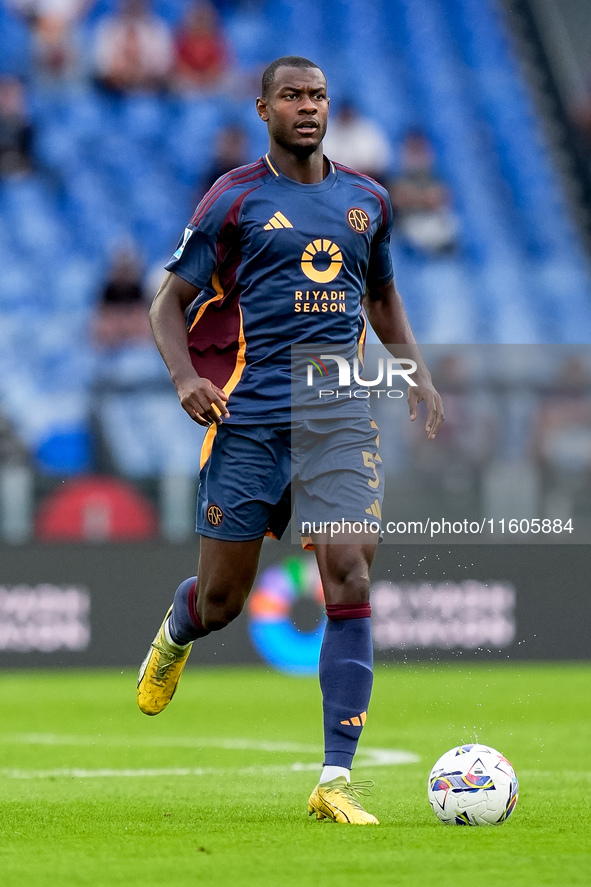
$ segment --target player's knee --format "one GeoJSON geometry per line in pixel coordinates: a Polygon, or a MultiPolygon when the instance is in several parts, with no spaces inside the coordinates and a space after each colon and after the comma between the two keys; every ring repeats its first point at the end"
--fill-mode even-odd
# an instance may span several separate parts
{"type": "Polygon", "coordinates": [[[369,574],[364,564],[356,563],[352,564],[344,564],[338,569],[334,570],[325,585],[325,592],[328,602],[335,604],[356,604],[365,603],[369,600],[370,590],[369,574]]]}
{"type": "Polygon", "coordinates": [[[244,601],[242,599],[222,600],[213,597],[205,600],[200,607],[200,618],[203,625],[206,630],[214,632],[222,629],[239,616],[243,608],[244,601]]]}

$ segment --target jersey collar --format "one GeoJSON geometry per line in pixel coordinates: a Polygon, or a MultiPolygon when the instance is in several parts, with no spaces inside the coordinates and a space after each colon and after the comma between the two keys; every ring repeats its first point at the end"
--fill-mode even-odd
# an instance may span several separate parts
{"type": "Polygon", "coordinates": [[[335,184],[337,176],[337,171],[332,161],[327,158],[329,166],[329,171],[326,177],[320,182],[312,184],[305,184],[297,182],[281,173],[270,158],[269,153],[266,153],[263,159],[267,167],[277,182],[283,186],[302,192],[311,193],[315,193],[327,190],[335,184]]]}

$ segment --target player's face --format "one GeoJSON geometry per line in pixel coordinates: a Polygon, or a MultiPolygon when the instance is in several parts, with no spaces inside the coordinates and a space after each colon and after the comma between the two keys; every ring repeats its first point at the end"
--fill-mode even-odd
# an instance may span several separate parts
{"type": "Polygon", "coordinates": [[[321,71],[316,68],[304,68],[282,67],[277,70],[267,99],[257,99],[257,108],[260,116],[268,125],[270,139],[300,158],[305,158],[318,149],[326,132],[329,103],[326,91],[326,81],[321,71]]]}

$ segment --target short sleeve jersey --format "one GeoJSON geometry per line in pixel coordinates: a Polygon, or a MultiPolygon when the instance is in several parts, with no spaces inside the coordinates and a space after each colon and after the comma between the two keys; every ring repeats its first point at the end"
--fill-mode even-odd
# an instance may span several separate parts
{"type": "Polygon", "coordinates": [[[367,285],[388,283],[393,277],[390,248],[392,210],[387,192],[374,180],[330,161],[328,175],[318,184],[301,184],[278,172],[268,154],[255,163],[234,170],[218,180],[202,200],[166,268],[201,290],[187,311],[188,346],[195,371],[226,391],[232,423],[289,421],[291,394],[291,346],[317,342],[346,346],[354,357],[366,335],[362,301],[367,285]]]}

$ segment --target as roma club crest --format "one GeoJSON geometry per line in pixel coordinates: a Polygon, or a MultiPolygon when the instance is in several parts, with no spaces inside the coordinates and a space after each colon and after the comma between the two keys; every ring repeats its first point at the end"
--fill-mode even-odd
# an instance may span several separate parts
{"type": "Polygon", "coordinates": [[[369,217],[365,211],[357,207],[352,207],[347,214],[347,220],[351,228],[358,233],[365,233],[369,227],[369,217]]]}
{"type": "Polygon", "coordinates": [[[210,504],[207,509],[207,520],[212,526],[217,527],[222,523],[223,518],[223,514],[222,509],[218,506],[214,504],[210,504]]]}

